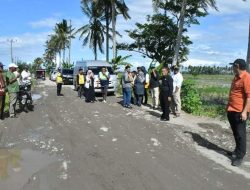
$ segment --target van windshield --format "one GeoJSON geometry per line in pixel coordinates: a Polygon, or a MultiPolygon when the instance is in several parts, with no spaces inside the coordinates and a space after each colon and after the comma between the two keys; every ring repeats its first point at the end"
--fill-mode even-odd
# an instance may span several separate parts
{"type": "MultiPolygon", "coordinates": [[[[88,70],[93,70],[91,71],[95,74],[93,75],[98,75],[101,70],[103,67],[95,66],[90,66],[89,65],[88,70]]],[[[106,67],[109,73],[110,74],[114,74],[114,73],[111,67],[106,67]]]]}
{"type": "Polygon", "coordinates": [[[66,75],[64,74],[69,75],[73,75],[73,70],[71,69],[63,69],[62,72],[63,75],[66,75]]]}

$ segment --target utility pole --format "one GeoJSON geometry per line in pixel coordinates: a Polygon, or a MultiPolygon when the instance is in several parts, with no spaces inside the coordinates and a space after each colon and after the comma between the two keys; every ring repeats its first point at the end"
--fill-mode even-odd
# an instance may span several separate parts
{"type": "Polygon", "coordinates": [[[11,63],[15,62],[14,61],[13,54],[13,43],[18,41],[14,39],[9,39],[6,41],[10,42],[10,46],[11,58],[11,63]]]}

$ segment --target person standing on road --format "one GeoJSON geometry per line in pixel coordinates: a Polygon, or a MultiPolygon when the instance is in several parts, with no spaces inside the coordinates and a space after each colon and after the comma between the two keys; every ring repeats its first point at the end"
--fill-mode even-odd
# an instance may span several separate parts
{"type": "Polygon", "coordinates": [[[142,65],[141,69],[144,74],[145,78],[145,82],[144,85],[145,83],[144,88],[144,96],[142,100],[142,103],[145,105],[147,105],[148,99],[148,95],[149,81],[149,75],[145,67],[143,66],[142,65]]]}
{"type": "Polygon", "coordinates": [[[152,67],[152,70],[150,76],[150,89],[152,100],[152,108],[154,109],[158,109],[159,103],[159,77],[160,77],[158,73],[155,68],[156,67],[152,67]]]}
{"type": "Polygon", "coordinates": [[[60,67],[57,72],[56,80],[57,88],[57,96],[63,96],[63,94],[61,93],[63,82],[62,73],[61,75],[60,67]]]}
{"type": "Polygon", "coordinates": [[[9,114],[11,118],[16,118],[16,106],[17,100],[19,89],[18,78],[20,77],[19,72],[16,76],[14,73],[17,69],[19,67],[15,64],[11,63],[9,66],[9,70],[6,74],[7,87],[9,95],[9,114]]]}
{"type": "Polygon", "coordinates": [[[131,103],[131,97],[132,89],[131,91],[133,79],[132,73],[130,71],[130,67],[128,64],[125,68],[125,71],[122,77],[122,81],[123,95],[123,106],[127,108],[132,108],[131,103]]]}
{"type": "Polygon", "coordinates": [[[173,91],[173,80],[171,76],[167,74],[169,74],[169,68],[164,67],[163,69],[162,67],[162,76],[159,81],[160,85],[160,100],[161,108],[163,113],[161,117],[161,120],[164,121],[168,121],[170,120],[169,116],[170,108],[170,104],[173,91]]]}
{"type": "Polygon", "coordinates": [[[95,97],[94,82],[94,73],[90,70],[88,70],[86,78],[85,87],[86,95],[85,100],[86,102],[90,102],[94,103],[95,101],[95,97]]]}
{"type": "Polygon", "coordinates": [[[109,84],[110,75],[108,71],[104,66],[101,71],[98,76],[100,82],[102,94],[104,104],[105,103],[106,103],[107,96],[109,84]]]}
{"type": "Polygon", "coordinates": [[[77,77],[77,81],[76,79],[77,84],[78,96],[79,97],[81,98],[84,93],[84,86],[85,82],[83,70],[81,67],[79,70],[79,72],[76,77],[77,77]]]}
{"type": "Polygon", "coordinates": [[[138,67],[137,70],[137,75],[135,76],[134,83],[135,90],[136,100],[136,105],[140,107],[142,102],[142,99],[144,94],[144,90],[145,78],[144,74],[141,69],[141,67],[138,67]]]}
{"type": "Polygon", "coordinates": [[[4,118],[4,114],[5,98],[5,92],[6,94],[5,90],[6,86],[5,78],[3,72],[3,66],[4,66],[0,61],[0,119],[3,120],[4,118]]]}
{"type": "Polygon", "coordinates": [[[174,73],[173,77],[172,75],[173,81],[173,96],[171,106],[171,110],[175,117],[180,117],[181,109],[181,88],[183,81],[183,77],[179,70],[179,69],[176,65],[173,69],[174,73]]]}
{"type": "Polygon", "coordinates": [[[232,82],[229,97],[227,108],[227,115],[234,137],[236,146],[234,151],[231,153],[232,159],[232,166],[240,166],[244,157],[246,153],[246,122],[248,118],[248,114],[250,111],[250,74],[246,71],[247,65],[244,59],[237,59],[232,63],[233,71],[235,76],[232,82]]]}

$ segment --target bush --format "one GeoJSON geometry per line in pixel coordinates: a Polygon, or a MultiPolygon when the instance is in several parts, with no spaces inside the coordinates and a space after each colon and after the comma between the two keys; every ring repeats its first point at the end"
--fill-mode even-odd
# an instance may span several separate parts
{"type": "Polygon", "coordinates": [[[192,80],[185,80],[182,87],[181,97],[182,103],[182,109],[188,113],[192,113],[199,114],[201,110],[201,106],[202,104],[200,96],[197,89],[195,87],[195,82],[192,80]]]}

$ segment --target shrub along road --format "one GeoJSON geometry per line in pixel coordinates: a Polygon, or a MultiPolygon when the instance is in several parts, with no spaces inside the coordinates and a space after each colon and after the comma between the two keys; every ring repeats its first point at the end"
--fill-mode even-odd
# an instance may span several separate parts
{"type": "Polygon", "coordinates": [[[156,111],[152,112],[146,107],[140,109],[136,108],[131,110],[125,109],[118,103],[121,99],[109,96],[107,105],[101,102],[87,104],[76,97],[76,93],[69,87],[63,87],[64,97],[57,97],[55,87],[49,80],[37,86],[35,93],[39,93],[42,97],[35,102],[35,112],[21,113],[17,119],[7,119],[0,123],[0,189],[7,190],[50,190],[54,189],[69,190],[77,190],[81,189],[88,190],[142,190],[146,189],[153,190],[179,190],[183,189],[188,190],[200,189],[207,190],[222,189],[229,190],[238,189],[245,190],[250,188],[250,155],[246,157],[245,164],[238,168],[232,167],[229,160],[225,155],[227,150],[233,149],[233,141],[231,133],[227,127],[226,123],[213,121],[206,118],[199,118],[185,114],[181,118],[173,119],[168,123],[160,121],[158,117],[160,112],[156,111]]]}

